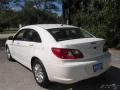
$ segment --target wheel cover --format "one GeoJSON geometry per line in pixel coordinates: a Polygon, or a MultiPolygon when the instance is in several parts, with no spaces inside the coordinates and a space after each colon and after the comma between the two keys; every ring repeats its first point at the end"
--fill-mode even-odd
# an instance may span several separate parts
{"type": "Polygon", "coordinates": [[[10,59],[10,55],[11,57],[9,49],[7,48],[6,50],[8,59],[10,59]]]}
{"type": "Polygon", "coordinates": [[[35,77],[38,83],[39,81],[39,83],[43,82],[44,78],[44,75],[43,70],[40,64],[36,64],[34,67],[34,71],[35,77]]]}

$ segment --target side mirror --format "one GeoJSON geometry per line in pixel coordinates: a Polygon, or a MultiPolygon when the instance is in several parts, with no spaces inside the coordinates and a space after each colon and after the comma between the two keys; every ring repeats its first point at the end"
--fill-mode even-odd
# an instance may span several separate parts
{"type": "Polygon", "coordinates": [[[13,40],[13,36],[9,36],[8,39],[9,40],[13,40]]]}

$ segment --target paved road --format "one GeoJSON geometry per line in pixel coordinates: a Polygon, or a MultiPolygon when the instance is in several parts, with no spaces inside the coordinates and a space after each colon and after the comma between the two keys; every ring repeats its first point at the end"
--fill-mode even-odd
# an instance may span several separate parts
{"type": "Polygon", "coordinates": [[[0,50],[0,90],[120,90],[120,51],[113,51],[115,50],[110,51],[112,54],[112,65],[113,65],[107,73],[98,77],[86,80],[70,85],[65,85],[56,83],[52,83],[50,87],[48,89],[44,89],[36,84],[35,79],[34,81],[33,75],[30,71],[18,63],[16,62],[9,62],[6,57],[5,52],[4,50],[0,50]]]}

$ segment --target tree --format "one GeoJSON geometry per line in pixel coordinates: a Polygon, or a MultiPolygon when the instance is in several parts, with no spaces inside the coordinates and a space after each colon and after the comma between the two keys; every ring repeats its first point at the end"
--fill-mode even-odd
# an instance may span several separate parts
{"type": "MultiPolygon", "coordinates": [[[[34,2],[30,0],[8,0],[10,2],[6,2],[8,1],[6,0],[5,4],[4,2],[2,2],[0,3],[2,6],[0,6],[2,9],[0,12],[0,30],[2,31],[7,28],[12,27],[18,27],[19,24],[26,25],[40,23],[56,23],[58,22],[57,18],[58,18],[57,14],[56,14],[50,10],[50,7],[48,11],[47,9],[48,8],[44,9],[41,7],[37,8],[34,2]],[[11,7],[10,3],[14,4],[12,5],[16,7],[17,6],[21,8],[22,9],[18,10],[12,9],[15,7],[11,7]],[[3,6],[5,7],[6,5],[6,8],[3,8],[1,7],[3,6]]],[[[52,0],[47,0],[46,1],[47,3],[48,3],[49,2],[48,1],[52,3],[52,0]]],[[[42,3],[38,3],[37,1],[37,4],[40,4],[43,5],[41,4],[45,2],[43,0],[42,3]]],[[[51,6],[49,5],[53,5],[49,3],[50,4],[47,4],[47,5],[51,6]]],[[[54,1],[56,0],[53,0],[54,1]]]]}
{"type": "Polygon", "coordinates": [[[11,2],[11,0],[0,0],[0,11],[5,9],[9,9],[10,7],[9,6],[9,2],[11,2]]]}
{"type": "Polygon", "coordinates": [[[118,0],[63,0],[63,13],[65,24],[67,20],[66,21],[66,17],[70,22],[69,24],[72,24],[85,28],[98,37],[102,37],[106,39],[110,47],[115,46],[117,47],[119,45],[120,48],[120,38],[119,40],[120,34],[120,16],[120,1],[118,0]],[[69,14],[68,12],[69,9],[69,14]]]}

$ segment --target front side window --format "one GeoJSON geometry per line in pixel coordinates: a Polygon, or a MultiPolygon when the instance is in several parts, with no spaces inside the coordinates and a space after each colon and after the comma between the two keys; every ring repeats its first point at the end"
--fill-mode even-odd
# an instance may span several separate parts
{"type": "Polygon", "coordinates": [[[22,30],[19,32],[18,33],[15,37],[14,40],[28,41],[33,42],[41,42],[40,36],[39,35],[35,30],[31,29],[25,29],[23,30],[22,30]]]}
{"type": "Polygon", "coordinates": [[[14,40],[21,40],[19,41],[23,40],[23,36],[25,32],[25,30],[22,30],[16,34],[14,38],[14,40]]]}
{"type": "Polygon", "coordinates": [[[78,28],[53,28],[55,29],[50,29],[46,30],[57,40],[55,41],[60,41],[69,40],[83,38],[92,38],[93,36],[83,30],[82,30],[78,28]]]}

